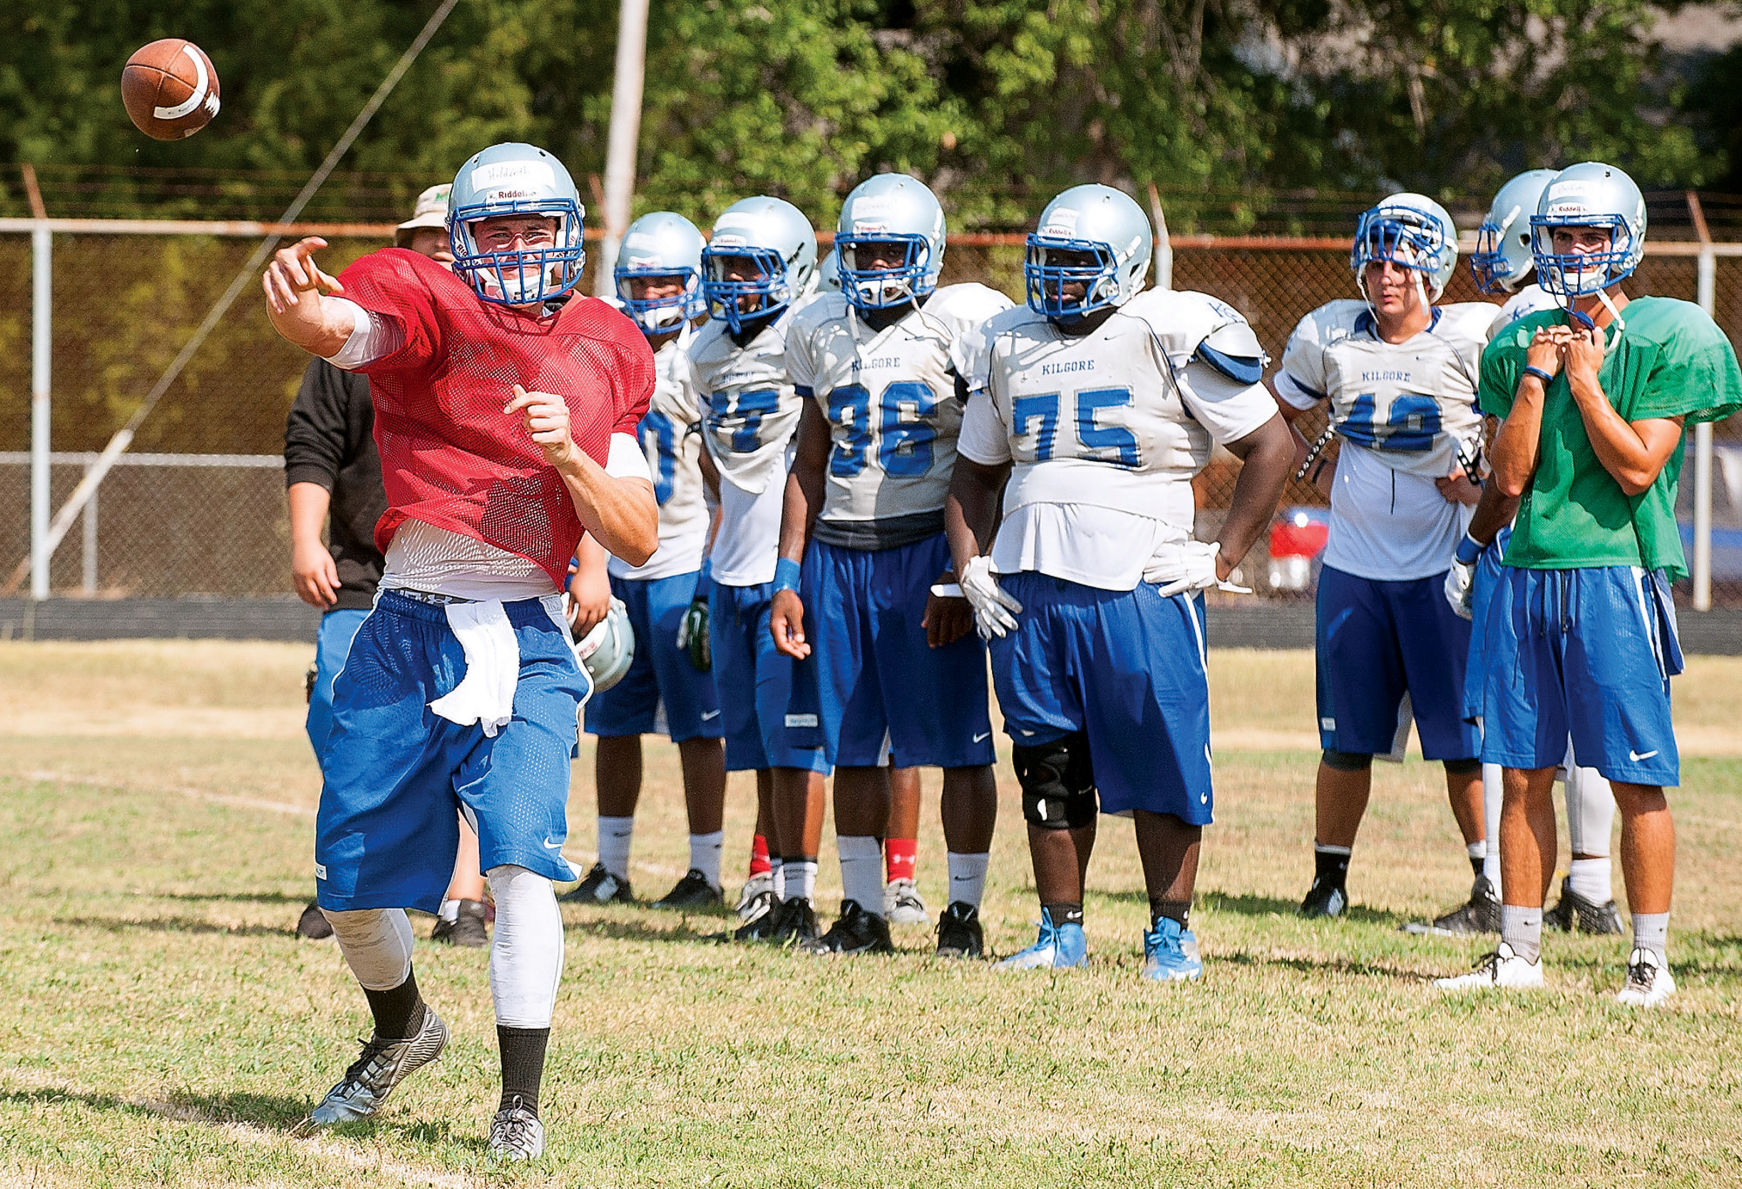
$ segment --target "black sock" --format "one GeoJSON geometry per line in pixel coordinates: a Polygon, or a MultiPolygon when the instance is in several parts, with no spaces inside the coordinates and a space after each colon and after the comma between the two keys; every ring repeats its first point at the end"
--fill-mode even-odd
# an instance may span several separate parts
{"type": "Polygon", "coordinates": [[[1053,902],[1042,904],[1042,908],[1047,911],[1055,928],[1068,924],[1083,925],[1083,906],[1081,902],[1053,902]]]}
{"type": "Polygon", "coordinates": [[[497,1028],[502,1069],[502,1092],[499,1109],[506,1110],[519,1098],[519,1105],[537,1117],[542,1076],[550,1028],[518,1028],[498,1024],[497,1028]]]}
{"type": "Polygon", "coordinates": [[[1315,846],[1315,881],[1328,880],[1339,889],[1345,888],[1347,872],[1351,857],[1346,848],[1329,851],[1315,846]]]}
{"type": "Polygon", "coordinates": [[[1190,900],[1172,900],[1160,897],[1151,897],[1149,901],[1152,923],[1159,918],[1166,917],[1179,923],[1182,932],[1189,928],[1189,917],[1191,905],[1190,900]]]}
{"type": "Polygon", "coordinates": [[[416,1036],[424,1022],[425,1008],[416,984],[415,973],[411,971],[401,985],[387,990],[364,989],[374,1020],[376,1037],[397,1040],[416,1036]]]}
{"type": "Polygon", "coordinates": [[[1474,877],[1479,878],[1483,875],[1485,862],[1485,858],[1471,857],[1469,860],[1471,865],[1474,877]]]}

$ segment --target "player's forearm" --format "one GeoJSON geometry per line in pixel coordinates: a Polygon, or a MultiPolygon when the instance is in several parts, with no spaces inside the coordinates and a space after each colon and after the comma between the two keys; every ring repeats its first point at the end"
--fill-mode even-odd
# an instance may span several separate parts
{"type": "Polygon", "coordinates": [[[289,485],[287,489],[291,543],[293,550],[308,545],[319,543],[330,505],[331,495],[327,488],[315,483],[297,482],[289,485]]]}
{"type": "Polygon", "coordinates": [[[1535,471],[1540,454],[1540,437],[1544,387],[1540,378],[1527,375],[1520,381],[1512,408],[1496,432],[1490,455],[1493,482],[1505,497],[1516,499],[1522,495],[1535,471]]]}
{"type": "MultiPolygon", "coordinates": [[[[1593,383],[1588,386],[1574,385],[1573,391],[1591,446],[1600,463],[1628,496],[1637,495],[1648,489],[1656,479],[1671,451],[1654,449],[1654,442],[1647,441],[1641,430],[1620,416],[1597,385],[1593,383]]],[[[1679,429],[1671,442],[1679,441],[1679,429]]]]}
{"type": "Polygon", "coordinates": [[[651,483],[642,478],[615,478],[583,452],[576,451],[570,462],[559,469],[577,516],[585,529],[608,551],[634,566],[643,565],[658,547],[658,507],[651,483]]]}
{"type": "Polygon", "coordinates": [[[807,467],[803,472],[795,462],[794,469],[788,474],[783,495],[782,518],[778,550],[780,558],[801,562],[823,495],[823,478],[820,472],[812,474],[807,467]]]}
{"type": "Polygon", "coordinates": [[[330,358],[342,349],[356,328],[353,302],[326,296],[311,290],[298,293],[296,301],[284,303],[282,310],[268,304],[268,316],[274,330],[291,343],[323,358],[330,358]]]}
{"type": "Polygon", "coordinates": [[[998,501],[1009,467],[993,468],[958,456],[945,506],[946,535],[956,570],[959,574],[971,559],[988,551],[995,533],[998,501]]]}
{"type": "Polygon", "coordinates": [[[1281,416],[1276,416],[1252,433],[1229,444],[1228,448],[1242,463],[1219,538],[1221,561],[1230,570],[1241,561],[1271,522],[1288,478],[1295,465],[1295,440],[1298,436],[1281,416]]]}
{"type": "Polygon", "coordinates": [[[1500,529],[1512,520],[1517,511],[1518,499],[1504,494],[1496,483],[1491,480],[1484,484],[1467,532],[1472,539],[1483,545],[1490,544],[1496,537],[1500,529]]]}

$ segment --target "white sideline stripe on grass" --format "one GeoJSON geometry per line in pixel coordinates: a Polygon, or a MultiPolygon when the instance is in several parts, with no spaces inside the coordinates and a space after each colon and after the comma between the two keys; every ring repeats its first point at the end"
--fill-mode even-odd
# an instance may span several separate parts
{"type": "Polygon", "coordinates": [[[7,1071],[7,1082],[28,1085],[30,1089],[59,1091],[71,1097],[112,1097],[119,1102],[172,1121],[214,1126],[228,1138],[259,1146],[284,1146],[299,1152],[310,1152],[357,1170],[389,1173],[411,1184],[439,1186],[443,1189],[476,1189],[485,1181],[408,1163],[382,1155],[378,1147],[364,1150],[337,1140],[317,1136],[300,1138],[292,1134],[242,1123],[225,1121],[210,1112],[198,1108],[151,1099],[119,1095],[87,1087],[75,1086],[34,1071],[16,1069],[7,1071]]]}
{"type": "Polygon", "coordinates": [[[188,786],[165,784],[146,787],[119,783],[108,780],[91,780],[67,773],[44,770],[35,770],[24,774],[28,780],[51,783],[84,785],[110,792],[137,795],[147,795],[170,792],[206,802],[312,818],[317,815],[314,807],[264,799],[217,793],[188,786]]]}

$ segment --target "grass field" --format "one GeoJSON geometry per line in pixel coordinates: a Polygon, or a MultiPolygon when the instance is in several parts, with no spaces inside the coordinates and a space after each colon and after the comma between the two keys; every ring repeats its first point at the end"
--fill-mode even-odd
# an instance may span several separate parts
{"type": "MultiPolygon", "coordinates": [[[[1737,725],[1742,660],[1696,658],[1677,688],[1686,787],[1673,796],[1681,842],[1671,958],[1682,990],[1665,1011],[1637,1015],[1612,1004],[1624,961],[1621,942],[1548,937],[1549,991],[1505,1000],[1437,997],[1426,979],[1467,967],[1477,946],[1400,933],[1399,924],[1458,902],[1470,883],[1436,766],[1382,766],[1350,880],[1356,907],[1341,923],[1305,923],[1291,915],[1311,873],[1312,670],[1305,654],[1221,652],[1213,658],[1219,824],[1208,833],[1195,922],[1207,964],[1201,985],[1163,988],[1138,981],[1145,902],[1128,825],[1106,818],[1087,905],[1091,968],[1057,978],[934,961],[926,929],[897,929],[898,957],[837,961],[708,942],[726,917],[565,906],[568,953],[544,1098],[551,1145],[542,1165],[504,1172],[486,1162],[483,1140],[497,1092],[485,953],[418,947],[419,984],[455,1030],[444,1059],[407,1082],[376,1122],[310,1140],[289,1131],[354,1056],[367,1016],[333,944],[298,941],[290,930],[312,887],[310,854],[317,774],[299,723],[305,647],[206,643],[8,644],[0,657],[0,1184],[61,1186],[715,1185],[1742,1185],[1742,726],[1737,725]]],[[[642,896],[658,896],[686,864],[674,749],[652,742],[633,878],[642,896]]],[[[984,919],[999,954],[1028,943],[1036,911],[1008,761],[999,766],[1004,801],[984,919]]],[[[939,908],[944,862],[930,773],[920,859],[922,888],[939,908]]],[[[733,778],[728,816],[729,876],[740,872],[753,800],[746,777],[733,778]]],[[[591,862],[590,757],[576,765],[570,855],[591,862]]],[[[826,838],[820,899],[832,908],[839,876],[826,838]]]]}

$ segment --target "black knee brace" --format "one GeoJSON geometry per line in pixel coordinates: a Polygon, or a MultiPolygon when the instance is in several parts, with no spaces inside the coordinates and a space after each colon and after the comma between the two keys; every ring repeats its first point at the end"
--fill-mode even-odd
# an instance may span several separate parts
{"type": "Polygon", "coordinates": [[[1094,779],[1086,734],[1079,731],[1042,746],[1014,746],[1014,768],[1023,793],[1023,811],[1026,822],[1048,829],[1075,829],[1094,824],[1097,808],[1094,779]]]}
{"type": "Polygon", "coordinates": [[[1373,757],[1369,754],[1357,754],[1325,749],[1322,754],[1324,764],[1333,770],[1350,772],[1370,770],[1373,757]]]}

